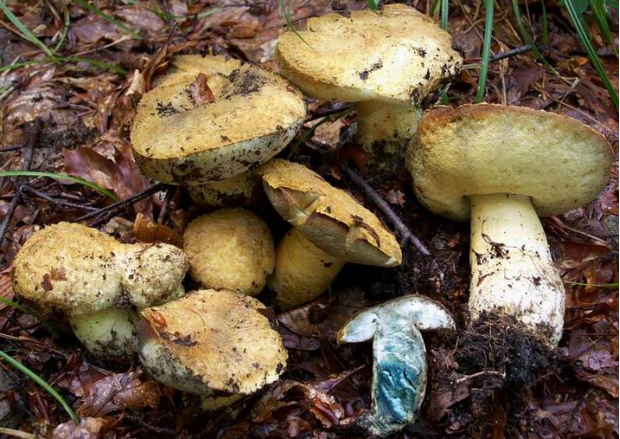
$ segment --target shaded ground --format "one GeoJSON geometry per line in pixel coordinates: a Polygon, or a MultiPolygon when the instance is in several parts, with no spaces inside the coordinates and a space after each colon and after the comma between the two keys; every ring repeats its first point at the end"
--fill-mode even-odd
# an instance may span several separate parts
{"type": "MultiPolygon", "coordinates": [[[[370,176],[369,183],[389,202],[409,228],[430,248],[434,258],[423,257],[411,244],[404,247],[405,262],[398,268],[387,270],[347,266],[329,295],[316,303],[278,317],[291,360],[282,381],[242,401],[235,419],[228,411],[209,415],[198,412],[195,402],[150,380],[137,365],[125,366],[98,363],[87,356],[58,315],[48,318],[62,335],[56,339],[33,317],[6,306],[0,312],[0,346],[56,387],[81,416],[94,418],[89,428],[106,438],[200,437],[211,438],[347,438],[364,437],[354,426],[355,417],[368,406],[371,365],[370,344],[337,347],[333,336],[347,318],[365,305],[410,293],[425,293],[447,305],[464,328],[468,281],[468,227],[429,214],[414,198],[406,175],[387,181],[370,176]]],[[[101,184],[125,200],[151,187],[132,160],[127,133],[139,96],[149,88],[152,76],[165,70],[167,58],[176,53],[217,53],[252,61],[273,69],[274,39],[285,27],[276,1],[246,3],[171,0],[144,2],[100,1],[96,5],[137,35],[91,12],[55,0],[9,3],[16,16],[51,48],[61,41],[57,55],[65,60],[50,64],[39,47],[28,42],[5,16],[0,20],[0,98],[2,106],[2,170],[23,168],[74,175],[101,184]],[[41,119],[40,130],[31,121],[41,119]],[[66,17],[70,22],[64,39],[66,17]]],[[[419,422],[395,437],[518,438],[618,437],[618,169],[615,165],[609,186],[594,203],[563,216],[543,220],[567,290],[566,325],[560,347],[548,357],[533,353],[523,361],[543,366],[532,387],[514,382],[499,393],[505,375],[519,369],[510,359],[524,350],[517,339],[502,348],[490,343],[484,362],[465,364],[463,350],[480,343],[480,334],[433,334],[426,336],[431,383],[419,422]]],[[[0,218],[15,207],[5,239],[0,243],[0,295],[11,300],[10,267],[15,254],[28,237],[42,225],[89,216],[84,221],[125,241],[162,239],[177,240],[188,219],[199,213],[180,189],[157,186],[143,200],[109,210],[110,202],[89,188],[48,179],[28,180],[0,179],[0,218]]],[[[486,102],[521,105],[569,115],[591,126],[608,138],[618,156],[618,117],[601,82],[584,54],[563,10],[554,2],[546,2],[551,37],[542,52],[562,77],[555,76],[526,52],[491,64],[486,92],[486,102]]],[[[29,379],[3,364],[0,370],[0,426],[50,437],[53,428],[69,419],[53,399],[29,379]]],[[[293,158],[312,167],[335,185],[349,189],[375,211],[373,201],[338,170],[344,158],[362,169],[365,163],[354,145],[347,144],[352,114],[318,129],[313,139],[297,148],[293,158]]],[[[447,90],[451,104],[475,102],[485,12],[481,1],[451,2],[449,28],[466,54],[466,68],[447,90]]],[[[496,6],[494,54],[522,46],[510,4],[503,1],[496,6]]],[[[366,7],[362,1],[294,1],[288,6],[293,22],[332,9],[340,11],[366,7]]],[[[593,25],[592,38],[617,89],[618,62],[593,25]]],[[[528,3],[531,30],[541,35],[542,4],[528,3]]],[[[265,206],[260,209],[278,238],[287,227],[265,206]]],[[[330,106],[310,101],[310,113],[319,114],[330,106]]],[[[440,102],[439,94],[427,98],[427,107],[440,102]]],[[[415,7],[426,12],[430,3],[416,2],[415,7]]],[[[613,24],[616,47],[618,22],[613,24]]],[[[268,291],[260,297],[269,304],[268,291]]]]}

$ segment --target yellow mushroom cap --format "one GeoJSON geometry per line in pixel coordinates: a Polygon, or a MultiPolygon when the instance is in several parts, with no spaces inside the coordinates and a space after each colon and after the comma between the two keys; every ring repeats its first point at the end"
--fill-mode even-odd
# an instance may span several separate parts
{"type": "Polygon", "coordinates": [[[190,264],[190,276],[206,288],[223,289],[251,295],[255,295],[261,292],[265,285],[267,276],[273,272],[275,265],[275,249],[271,233],[266,223],[258,216],[252,212],[241,208],[224,208],[198,218],[190,222],[184,233],[184,249],[190,264]]]}
{"type": "Polygon", "coordinates": [[[251,297],[227,291],[201,290],[190,294],[176,301],[157,307],[144,309],[141,313],[145,326],[140,329],[140,357],[145,367],[156,379],[181,390],[201,394],[207,394],[212,391],[221,391],[234,394],[249,394],[276,380],[286,366],[287,354],[279,334],[272,328],[269,320],[262,311],[266,308],[258,301],[251,297]]]}
{"type": "Polygon", "coordinates": [[[123,244],[95,229],[78,224],[62,222],[47,227],[33,234],[18,253],[14,261],[13,288],[17,294],[46,308],[58,309],[71,316],[93,313],[114,306],[117,302],[130,304],[140,307],[158,304],[182,292],[182,281],[188,268],[187,260],[180,248],[167,244],[123,244]]]}
{"type": "Polygon", "coordinates": [[[450,34],[442,29],[432,19],[413,8],[402,4],[387,5],[380,11],[352,11],[348,16],[332,13],[308,20],[307,30],[298,32],[288,31],[279,36],[276,54],[281,73],[308,95],[325,100],[337,99],[352,102],[374,100],[402,104],[416,104],[445,80],[459,72],[463,61],[462,56],[456,49],[450,34]]]}
{"type": "Polygon", "coordinates": [[[306,111],[301,93],[280,76],[256,66],[220,56],[201,57],[194,55],[178,56],[174,62],[175,70],[160,81],[154,89],[144,95],[140,102],[131,132],[131,138],[136,160],[145,174],[153,179],[171,184],[193,185],[222,180],[246,171],[268,160],[284,148],[292,138],[304,119],[306,111]]]}
{"type": "Polygon", "coordinates": [[[432,212],[457,220],[470,220],[470,203],[465,196],[503,193],[530,196],[534,207],[540,216],[561,214],[585,204],[594,199],[607,183],[612,161],[611,149],[605,138],[594,130],[574,119],[557,114],[521,107],[481,104],[462,106],[458,108],[443,107],[425,113],[419,125],[417,138],[413,139],[407,151],[408,167],[414,178],[414,190],[420,201],[432,212]]]}
{"type": "Polygon", "coordinates": [[[297,228],[312,243],[327,253],[346,262],[389,267],[398,265],[402,260],[401,248],[395,238],[383,225],[377,217],[346,192],[332,186],[317,174],[303,165],[276,158],[263,166],[258,171],[262,175],[264,188],[271,203],[283,218],[297,228]]]}
{"type": "Polygon", "coordinates": [[[122,293],[121,279],[122,274],[115,258],[120,245],[115,239],[97,230],[77,224],[63,222],[46,227],[32,235],[26,242],[14,259],[13,288],[17,294],[38,304],[43,308],[58,309],[68,314],[84,314],[101,310],[113,306],[115,301],[122,293]]]}

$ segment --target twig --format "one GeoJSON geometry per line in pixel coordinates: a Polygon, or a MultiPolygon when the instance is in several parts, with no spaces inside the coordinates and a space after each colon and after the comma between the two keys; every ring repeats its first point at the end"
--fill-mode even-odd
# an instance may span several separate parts
{"type": "MultiPolygon", "coordinates": [[[[28,141],[24,155],[22,170],[26,171],[30,169],[32,162],[34,152],[34,148],[38,141],[42,125],[41,119],[37,118],[28,130],[29,132],[28,141]]],[[[14,183],[16,191],[10,204],[0,227],[0,245],[3,243],[10,223],[18,205],[21,195],[21,187],[20,178],[18,177],[14,179],[14,183]]]]}
{"type": "Polygon", "coordinates": [[[150,424],[146,422],[138,416],[125,412],[120,419],[125,418],[131,421],[136,423],[142,427],[155,433],[158,435],[174,436],[178,436],[178,432],[172,429],[168,428],[157,427],[150,424]]]}
{"type": "Polygon", "coordinates": [[[414,235],[384,199],[379,195],[377,191],[373,188],[357,173],[350,168],[345,164],[341,162],[340,168],[347,177],[353,181],[358,186],[365,191],[377,206],[388,218],[396,228],[401,236],[401,242],[410,241],[417,250],[422,254],[426,256],[431,256],[431,254],[427,247],[414,235]]]}
{"type": "Polygon", "coordinates": [[[88,206],[76,203],[60,200],[56,199],[49,195],[43,192],[37,190],[33,188],[29,185],[26,184],[22,186],[22,192],[28,192],[32,194],[37,197],[41,198],[57,206],[62,206],[91,211],[100,210],[97,208],[92,206],[88,206]]]}
{"type": "Polygon", "coordinates": [[[0,148],[0,153],[9,152],[13,151],[20,150],[27,146],[28,145],[24,145],[20,146],[10,146],[2,148],[0,148]]]}
{"type": "Polygon", "coordinates": [[[318,111],[307,117],[304,122],[308,122],[316,120],[324,117],[333,115],[352,108],[355,106],[353,105],[338,105],[333,108],[322,111],[318,111]]]}
{"type": "Polygon", "coordinates": [[[532,50],[531,44],[525,44],[527,45],[520,46],[510,50],[498,53],[490,57],[489,62],[491,63],[495,62],[514,56],[521,54],[526,53],[532,50]]]}
{"type": "Polygon", "coordinates": [[[453,383],[458,384],[459,384],[463,382],[468,381],[474,378],[485,375],[495,375],[504,378],[506,377],[505,373],[498,372],[498,371],[491,370],[489,371],[482,371],[475,373],[474,374],[465,376],[458,379],[453,383]]]}
{"type": "Polygon", "coordinates": [[[17,430],[6,428],[0,428],[0,434],[22,439],[36,439],[36,436],[33,434],[17,430]]]}
{"type": "Polygon", "coordinates": [[[77,219],[76,222],[80,222],[97,217],[103,214],[114,214],[126,207],[162,190],[166,186],[162,183],[158,183],[132,196],[114,203],[82,216],[77,219]]]}

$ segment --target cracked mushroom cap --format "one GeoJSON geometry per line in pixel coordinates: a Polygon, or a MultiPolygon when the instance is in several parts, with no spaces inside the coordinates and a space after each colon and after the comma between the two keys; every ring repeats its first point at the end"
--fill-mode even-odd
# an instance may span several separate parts
{"type": "Polygon", "coordinates": [[[556,114],[522,107],[481,104],[462,106],[458,108],[444,107],[424,113],[416,136],[407,150],[407,165],[414,178],[414,190],[419,200],[432,212],[454,219],[465,221],[470,219],[470,204],[466,196],[503,193],[531,196],[534,207],[540,216],[561,214],[586,204],[595,198],[607,183],[612,160],[610,147],[605,138],[594,130],[574,119],[556,114]]]}
{"type": "Polygon", "coordinates": [[[405,105],[419,103],[428,93],[437,88],[442,82],[460,71],[463,60],[449,33],[445,31],[430,18],[411,7],[400,4],[391,4],[378,11],[364,10],[351,12],[348,16],[332,13],[308,20],[307,30],[298,32],[288,31],[279,36],[276,54],[281,73],[295,84],[306,94],[324,100],[340,100],[352,102],[373,100],[405,105]]]}
{"type": "Polygon", "coordinates": [[[182,251],[174,246],[166,244],[123,244],[95,229],[78,224],[63,222],[43,228],[31,236],[16,256],[14,263],[13,288],[17,294],[38,304],[43,308],[57,309],[70,316],[87,314],[104,310],[124,301],[137,306],[148,306],[162,302],[182,292],[181,283],[188,268],[188,264],[182,251]]]}
{"type": "Polygon", "coordinates": [[[301,93],[280,76],[256,66],[220,56],[207,56],[188,55],[175,58],[173,72],[162,79],[155,88],[142,97],[130,132],[136,160],[145,174],[153,179],[170,184],[194,185],[227,179],[250,169],[270,159],[287,145],[303,121],[306,111],[301,93]]]}
{"type": "Polygon", "coordinates": [[[276,158],[259,169],[263,179],[263,186],[272,205],[281,216],[295,227],[312,243],[330,255],[348,262],[360,264],[390,267],[398,265],[402,262],[401,248],[395,238],[383,225],[377,217],[346,192],[332,186],[317,174],[303,165],[276,158]]]}
{"type": "Polygon", "coordinates": [[[276,381],[286,365],[287,354],[279,334],[272,328],[270,320],[266,316],[268,311],[263,304],[251,297],[227,291],[201,290],[192,293],[176,301],[157,307],[144,309],[141,313],[142,319],[139,331],[141,361],[149,373],[166,385],[184,391],[199,394],[209,394],[215,390],[232,394],[249,394],[272,382],[276,381]]]}
{"type": "Polygon", "coordinates": [[[190,276],[206,288],[223,289],[251,295],[255,295],[261,292],[265,285],[267,276],[273,272],[275,265],[275,249],[271,233],[266,223],[258,216],[251,211],[240,208],[224,208],[198,218],[190,222],[184,233],[184,249],[190,264],[190,276]]]}

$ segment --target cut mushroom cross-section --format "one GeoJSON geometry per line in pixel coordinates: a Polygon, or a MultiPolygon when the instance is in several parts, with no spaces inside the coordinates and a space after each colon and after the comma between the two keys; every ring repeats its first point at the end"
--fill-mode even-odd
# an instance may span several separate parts
{"type": "Polygon", "coordinates": [[[270,320],[266,316],[266,308],[254,298],[229,291],[201,290],[189,294],[181,299],[163,305],[142,310],[139,332],[140,344],[139,356],[144,367],[154,378],[171,387],[187,392],[207,396],[217,392],[223,392],[231,395],[252,393],[277,379],[286,366],[287,354],[279,334],[272,328],[270,320]]]}
{"type": "Polygon", "coordinates": [[[401,263],[402,257],[401,250],[395,238],[383,225],[379,219],[345,191],[334,187],[305,166],[276,158],[259,169],[267,196],[275,210],[294,227],[278,244],[275,273],[268,279],[268,286],[277,293],[279,306],[286,309],[306,303],[324,292],[346,262],[384,267],[392,267],[401,263]]]}
{"type": "Polygon", "coordinates": [[[565,300],[565,291],[559,274],[553,264],[546,237],[538,216],[561,214],[583,205],[596,198],[607,182],[612,160],[610,147],[603,136],[576,120],[556,114],[525,108],[483,104],[449,108],[440,108],[427,112],[422,118],[418,134],[407,150],[408,166],[414,178],[414,190],[419,200],[432,212],[457,220],[471,220],[471,245],[470,260],[472,272],[469,307],[473,323],[493,315],[515,318],[525,332],[550,346],[556,345],[562,334],[565,300]]]}
{"type": "Polygon", "coordinates": [[[38,304],[41,308],[56,309],[67,315],[76,335],[90,352],[98,356],[112,358],[125,358],[133,353],[135,346],[135,324],[137,317],[133,307],[144,307],[162,303],[178,297],[184,293],[182,281],[188,269],[188,263],[182,251],[174,246],[166,244],[123,244],[95,229],[72,223],[58,223],[36,232],[24,245],[15,258],[13,277],[13,288],[18,295],[38,304]]]}
{"type": "Polygon", "coordinates": [[[409,295],[387,302],[364,311],[356,316],[339,331],[338,338],[339,343],[357,343],[373,339],[373,360],[372,407],[370,412],[364,414],[359,425],[374,435],[383,437],[395,432],[412,423],[424,398],[427,376],[426,354],[425,345],[419,330],[455,329],[455,324],[451,315],[442,305],[423,296],[409,295]]]}
{"type": "Polygon", "coordinates": [[[357,102],[358,122],[358,139],[374,164],[385,169],[396,163],[402,163],[405,146],[415,131],[420,117],[422,100],[442,83],[460,71],[463,60],[450,35],[429,17],[406,5],[390,4],[377,11],[364,10],[354,11],[347,15],[332,13],[309,19],[306,31],[288,31],[279,36],[276,54],[281,73],[308,95],[319,99],[357,102]]]}
{"type": "Polygon", "coordinates": [[[145,174],[153,179],[170,184],[198,185],[230,178],[247,171],[270,159],[285,147],[292,138],[304,119],[306,111],[301,93],[280,76],[256,66],[220,56],[185,55],[175,58],[173,71],[159,81],[154,89],[145,94],[139,104],[131,132],[131,138],[136,160],[145,174]]]}

